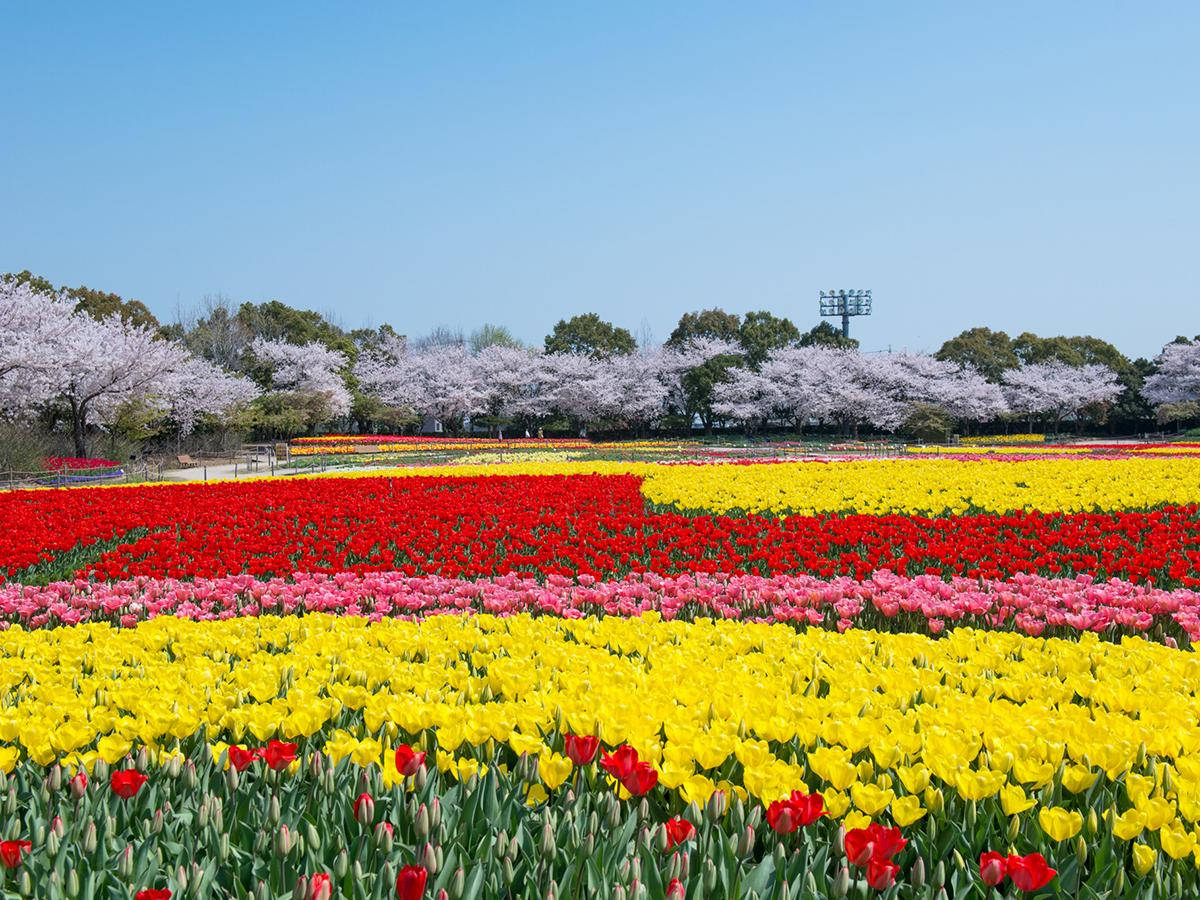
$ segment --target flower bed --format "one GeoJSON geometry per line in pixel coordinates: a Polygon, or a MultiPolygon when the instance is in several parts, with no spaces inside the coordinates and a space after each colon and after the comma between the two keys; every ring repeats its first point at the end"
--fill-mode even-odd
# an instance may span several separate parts
{"type": "Polygon", "coordinates": [[[508,616],[522,614],[582,617],[661,615],[665,620],[713,618],[846,630],[851,627],[910,633],[941,634],[947,627],[962,626],[1070,637],[1085,631],[1114,639],[1138,633],[1176,645],[1200,640],[1200,593],[1189,590],[1166,591],[1121,581],[1095,583],[1089,575],[1067,580],[1020,574],[1006,581],[922,576],[907,579],[884,570],[861,582],[847,577],[823,580],[811,576],[679,575],[634,574],[617,581],[551,576],[544,582],[516,575],[466,580],[387,573],[297,574],[288,579],[259,580],[245,574],[190,581],[142,577],[120,582],[70,581],[43,586],[0,585],[0,614],[9,624],[30,628],[104,621],[129,627],[162,615],[204,621],[246,616],[324,613],[380,619],[468,613],[508,616]]]}
{"type": "Polygon", "coordinates": [[[1168,884],[1194,891],[1200,772],[1189,725],[1200,703],[1191,655],[1149,644],[1053,641],[962,629],[943,639],[852,630],[842,634],[736,622],[439,616],[415,622],[313,615],[196,623],[165,617],[127,631],[96,624],[5,635],[0,670],[16,674],[0,724],[11,736],[0,760],[6,784],[26,795],[40,783],[24,819],[11,818],[17,875],[43,884],[61,858],[67,878],[92,871],[109,892],[197,882],[234,897],[262,882],[275,894],[334,883],[347,896],[426,896],[429,887],[468,896],[571,894],[580,877],[606,896],[637,881],[667,888],[676,877],[707,897],[797,890],[826,895],[901,883],[907,891],[950,885],[966,893],[1010,877],[1015,887],[1050,884],[1065,893],[1168,884]]]}

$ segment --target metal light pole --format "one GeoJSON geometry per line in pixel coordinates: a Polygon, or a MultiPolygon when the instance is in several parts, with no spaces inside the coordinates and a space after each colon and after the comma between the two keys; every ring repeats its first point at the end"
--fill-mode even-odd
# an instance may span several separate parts
{"type": "Polygon", "coordinates": [[[849,322],[851,316],[871,315],[872,309],[872,290],[831,290],[827,292],[822,290],[819,296],[819,308],[821,317],[840,317],[842,321],[842,336],[849,339],[849,322]]]}

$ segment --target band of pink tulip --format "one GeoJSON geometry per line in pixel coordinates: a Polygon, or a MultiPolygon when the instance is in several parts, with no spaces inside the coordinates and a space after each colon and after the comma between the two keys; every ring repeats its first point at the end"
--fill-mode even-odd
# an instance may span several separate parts
{"type": "Polygon", "coordinates": [[[1048,628],[1098,632],[1149,633],[1171,644],[1172,622],[1191,642],[1200,639],[1200,592],[1184,589],[1168,591],[1122,581],[1094,582],[1088,575],[1066,580],[1021,574],[1005,581],[928,576],[902,577],[882,569],[865,581],[797,576],[633,574],[619,581],[598,581],[587,574],[572,578],[552,575],[543,583],[516,574],[469,581],[389,572],[297,575],[290,579],[257,580],[247,574],[189,581],[143,577],[109,583],[78,581],[38,586],[0,585],[0,628],[15,625],[31,628],[105,620],[127,627],[164,614],[196,620],[318,612],[381,619],[473,612],[504,616],[527,612],[575,618],[591,615],[634,616],[653,611],[666,619],[704,617],[846,629],[852,627],[889,628],[891,619],[905,618],[905,629],[923,625],[933,635],[955,624],[1016,631],[1037,636],[1048,628]]]}

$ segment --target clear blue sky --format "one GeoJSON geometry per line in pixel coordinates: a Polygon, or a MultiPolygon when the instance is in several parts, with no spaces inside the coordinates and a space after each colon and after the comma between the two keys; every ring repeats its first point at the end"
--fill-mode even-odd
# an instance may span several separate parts
{"type": "Polygon", "coordinates": [[[852,326],[867,348],[935,349],[944,338],[972,325],[1106,337],[1132,355],[1152,354],[1175,333],[1200,334],[1200,7],[1195,3],[691,3],[422,4],[4,3],[0,85],[5,121],[0,147],[0,270],[32,269],[58,283],[83,284],[142,299],[163,319],[212,292],[336,312],[345,326],[389,321],[411,336],[443,323],[469,330],[486,319],[538,342],[558,318],[593,310],[636,331],[644,319],[660,341],[685,310],[718,305],[737,312],[764,307],[811,327],[820,287],[872,287],[878,313],[852,326]]]}

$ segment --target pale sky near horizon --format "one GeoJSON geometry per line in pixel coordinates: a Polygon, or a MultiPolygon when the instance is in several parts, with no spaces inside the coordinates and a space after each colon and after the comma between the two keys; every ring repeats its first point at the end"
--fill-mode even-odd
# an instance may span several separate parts
{"type": "Polygon", "coordinates": [[[1133,356],[1151,356],[1172,336],[1200,334],[1200,6],[1194,3],[782,3],[326,4],[55,4],[0,2],[6,38],[0,73],[6,120],[0,146],[0,271],[32,270],[58,283],[83,284],[143,300],[164,321],[210,294],[331,311],[348,327],[388,321],[409,335],[494,321],[537,343],[558,319],[589,310],[662,341],[683,311],[715,306],[738,312],[764,307],[810,328],[821,288],[872,288],[877,314],[851,325],[866,349],[935,349],[945,338],[974,325],[1045,334],[1096,334],[1133,356]]]}

